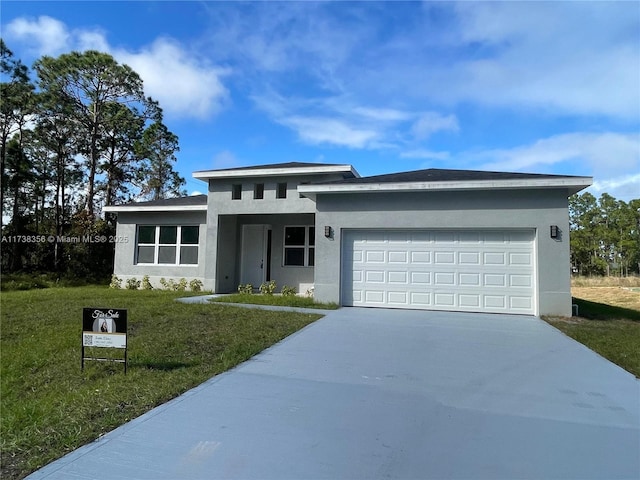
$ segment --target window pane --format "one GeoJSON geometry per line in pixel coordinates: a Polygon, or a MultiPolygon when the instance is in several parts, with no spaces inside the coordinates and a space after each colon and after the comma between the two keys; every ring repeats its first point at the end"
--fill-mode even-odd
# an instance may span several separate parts
{"type": "Polygon", "coordinates": [[[309,251],[309,258],[308,265],[310,266],[314,266],[315,264],[315,250],[314,248],[310,248],[309,251]]]}
{"type": "Polygon", "coordinates": [[[138,226],[138,243],[142,243],[146,244],[151,243],[151,244],[155,243],[155,236],[156,226],[138,226]]]}
{"type": "Polygon", "coordinates": [[[160,235],[159,244],[177,244],[177,226],[160,226],[160,235]]]}
{"type": "Polygon", "coordinates": [[[304,266],[304,248],[285,248],[285,266],[304,266]]]}
{"type": "Polygon", "coordinates": [[[300,245],[305,246],[305,227],[285,227],[285,246],[294,245],[300,245]]]}
{"type": "Polygon", "coordinates": [[[158,263],[163,264],[176,264],[176,246],[160,246],[158,254],[158,263]]]}
{"type": "Polygon", "coordinates": [[[315,227],[309,227],[309,245],[315,245],[315,227]]]}
{"type": "Polygon", "coordinates": [[[198,246],[181,246],[180,251],[180,264],[198,264],[198,246]]]}
{"type": "Polygon", "coordinates": [[[232,185],[232,199],[235,200],[239,200],[241,199],[242,185],[240,184],[236,184],[232,185]]]}
{"type": "Polygon", "coordinates": [[[154,263],[154,251],[155,247],[151,246],[139,246],[137,253],[137,263],[154,263]]]}
{"type": "Polygon", "coordinates": [[[264,197],[264,184],[262,183],[258,183],[254,185],[254,199],[263,199],[264,197]]]}
{"type": "Polygon", "coordinates": [[[278,199],[282,199],[286,198],[287,194],[287,183],[278,183],[277,188],[277,197],[278,199]]]}
{"type": "Polygon", "coordinates": [[[181,229],[181,244],[198,244],[199,230],[199,226],[183,226],[181,229]]]}

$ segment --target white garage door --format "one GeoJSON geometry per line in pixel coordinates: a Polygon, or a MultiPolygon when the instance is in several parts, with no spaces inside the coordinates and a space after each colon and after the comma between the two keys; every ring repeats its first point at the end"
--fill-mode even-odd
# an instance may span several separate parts
{"type": "Polygon", "coordinates": [[[342,304],[350,306],[426,309],[433,310],[535,314],[535,279],[534,230],[482,230],[346,230],[343,235],[342,284],[342,304]]]}

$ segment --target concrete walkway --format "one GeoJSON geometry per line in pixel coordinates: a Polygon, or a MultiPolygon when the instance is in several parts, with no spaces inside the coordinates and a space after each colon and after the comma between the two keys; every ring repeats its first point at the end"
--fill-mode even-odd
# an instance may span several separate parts
{"type": "Polygon", "coordinates": [[[236,368],[213,379],[34,473],[29,479],[307,479],[371,479],[383,478],[432,479],[640,479],[640,383],[631,375],[536,318],[510,316],[349,308],[328,312],[327,316],[236,368]]]}

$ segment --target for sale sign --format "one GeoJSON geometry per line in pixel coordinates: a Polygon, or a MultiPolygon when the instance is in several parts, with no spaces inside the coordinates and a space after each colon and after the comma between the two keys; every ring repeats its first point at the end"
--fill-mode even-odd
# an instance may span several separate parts
{"type": "Polygon", "coordinates": [[[127,309],[96,308],[83,308],[83,318],[82,347],[101,347],[126,349],[127,345],[127,309]]]}

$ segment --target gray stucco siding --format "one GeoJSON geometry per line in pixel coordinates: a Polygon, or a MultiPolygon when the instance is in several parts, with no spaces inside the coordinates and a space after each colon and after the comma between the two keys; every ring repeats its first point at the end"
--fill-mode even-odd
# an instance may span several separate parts
{"type": "Polygon", "coordinates": [[[208,194],[208,205],[210,210],[222,215],[244,214],[309,213],[315,212],[315,204],[312,200],[300,196],[297,191],[297,186],[303,183],[323,181],[335,181],[343,178],[339,175],[327,175],[317,176],[270,177],[247,177],[239,179],[209,180],[208,194]],[[264,199],[254,199],[254,187],[256,183],[264,184],[264,199]],[[240,184],[242,188],[241,200],[232,200],[232,185],[240,184]],[[286,198],[277,198],[278,183],[287,183],[287,193],[286,198]]]}
{"type": "Polygon", "coordinates": [[[117,236],[128,241],[116,244],[114,262],[114,274],[123,279],[135,278],[141,280],[143,276],[148,275],[153,286],[159,288],[161,287],[159,282],[161,278],[177,280],[184,278],[188,280],[198,279],[204,283],[205,278],[206,242],[207,227],[206,222],[206,212],[202,211],[186,212],[118,212],[117,236]],[[199,225],[198,261],[197,265],[136,264],[137,225],[181,226],[186,225],[199,225]]]}
{"type": "Polygon", "coordinates": [[[217,256],[218,260],[216,276],[216,292],[221,293],[235,292],[241,278],[242,243],[243,227],[247,225],[263,225],[268,226],[272,233],[270,278],[276,281],[279,291],[283,285],[295,287],[299,292],[303,293],[312,286],[314,279],[314,267],[303,267],[285,266],[283,257],[284,245],[284,227],[289,226],[314,226],[314,214],[302,214],[246,215],[221,215],[218,219],[218,233],[217,256]]]}
{"type": "Polygon", "coordinates": [[[351,229],[533,229],[537,232],[535,241],[537,310],[538,315],[548,314],[571,315],[568,201],[566,189],[552,190],[427,192],[405,193],[321,194],[317,195],[316,237],[315,298],[320,301],[341,302],[340,268],[342,252],[341,237],[344,230],[351,229]],[[549,233],[550,225],[558,225],[562,237],[551,240],[549,233]],[[324,226],[332,226],[333,236],[329,239],[324,237],[324,226]]]}

